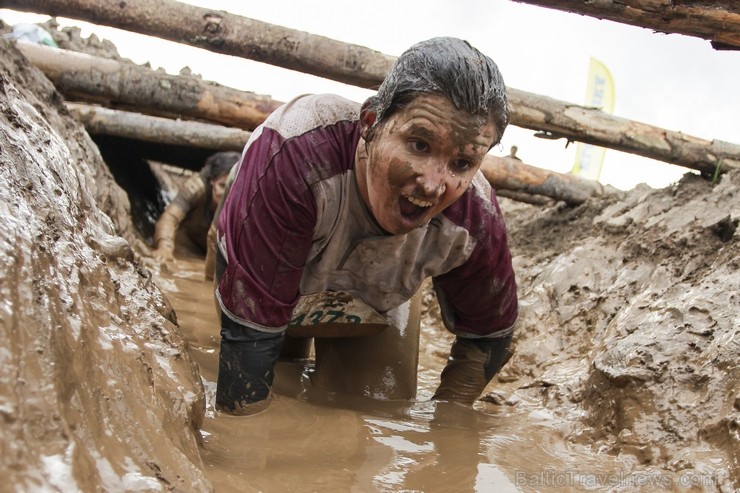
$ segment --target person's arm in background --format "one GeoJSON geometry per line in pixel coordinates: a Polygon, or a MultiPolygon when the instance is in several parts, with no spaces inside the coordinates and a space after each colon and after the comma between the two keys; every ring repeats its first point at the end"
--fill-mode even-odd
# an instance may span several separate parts
{"type": "Polygon", "coordinates": [[[218,235],[217,231],[218,219],[224,204],[225,198],[228,196],[229,190],[236,176],[239,167],[235,164],[229,171],[222,197],[218,200],[218,204],[213,216],[206,238],[206,254],[204,270],[204,276],[207,281],[213,281],[217,285],[216,273],[217,249],[217,241],[218,235]]]}
{"type": "Polygon", "coordinates": [[[194,204],[198,202],[206,192],[206,186],[202,178],[199,174],[195,174],[186,180],[171,203],[167,206],[157,221],[155,226],[153,255],[162,260],[172,260],[174,255],[176,234],[179,226],[194,204]]]}

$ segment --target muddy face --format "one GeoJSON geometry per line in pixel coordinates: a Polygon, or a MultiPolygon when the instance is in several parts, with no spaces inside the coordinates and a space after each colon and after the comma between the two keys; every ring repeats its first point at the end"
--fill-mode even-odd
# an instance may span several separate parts
{"type": "Polygon", "coordinates": [[[380,226],[391,234],[405,234],[428,222],[455,201],[464,193],[497,136],[492,122],[456,109],[451,102],[441,95],[427,94],[418,97],[379,125],[370,137],[369,129],[375,118],[374,113],[365,110],[362,114],[362,136],[368,143],[358,145],[357,166],[357,179],[362,197],[380,226]]]}

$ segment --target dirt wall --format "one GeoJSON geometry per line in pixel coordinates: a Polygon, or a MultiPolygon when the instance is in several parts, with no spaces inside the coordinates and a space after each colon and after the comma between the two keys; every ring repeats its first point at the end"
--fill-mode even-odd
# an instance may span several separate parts
{"type": "Polygon", "coordinates": [[[208,491],[212,488],[203,475],[196,439],[204,408],[203,390],[197,369],[175,324],[173,311],[146,271],[134,262],[137,238],[132,228],[125,194],[118,188],[84,129],[68,116],[51,84],[10,46],[0,47],[0,310],[0,467],[4,484],[18,491],[208,491]]]}
{"type": "Polygon", "coordinates": [[[595,198],[576,208],[557,206],[545,211],[503,199],[520,290],[521,313],[513,358],[500,374],[488,401],[514,407],[543,406],[562,418],[566,439],[591,446],[594,452],[620,456],[633,460],[635,469],[671,471],[706,481],[696,491],[735,491],[740,485],[740,281],[739,270],[740,173],[732,172],[715,185],[691,173],[674,186],[658,191],[641,185],[628,193],[595,198]]]}

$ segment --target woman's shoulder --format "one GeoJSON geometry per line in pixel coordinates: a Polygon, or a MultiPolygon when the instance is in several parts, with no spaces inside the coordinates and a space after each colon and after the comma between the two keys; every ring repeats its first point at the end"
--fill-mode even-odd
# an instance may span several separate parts
{"type": "Polygon", "coordinates": [[[300,95],[279,108],[272,113],[265,123],[268,128],[278,130],[281,135],[286,138],[291,138],[317,128],[336,124],[341,122],[354,121],[358,120],[360,111],[360,104],[340,96],[332,94],[300,95]]]}

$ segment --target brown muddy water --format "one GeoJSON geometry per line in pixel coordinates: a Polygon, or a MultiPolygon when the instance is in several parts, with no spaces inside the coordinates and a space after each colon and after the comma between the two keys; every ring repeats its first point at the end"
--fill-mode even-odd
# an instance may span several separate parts
{"type": "Polygon", "coordinates": [[[207,398],[206,418],[201,430],[202,441],[200,449],[207,476],[217,492],[396,491],[448,492],[587,491],[673,491],[678,481],[689,481],[662,471],[636,473],[614,456],[595,453],[589,448],[569,442],[563,438],[575,430],[536,403],[518,402],[516,408],[478,401],[472,409],[455,404],[429,401],[445,361],[448,336],[428,318],[423,322],[417,400],[385,402],[313,393],[304,365],[279,364],[275,385],[276,397],[267,411],[257,416],[235,417],[216,412],[213,407],[218,361],[219,332],[210,282],[203,281],[203,263],[198,259],[178,259],[169,273],[159,273],[159,283],[172,303],[194,359],[199,364],[207,398]]]}

